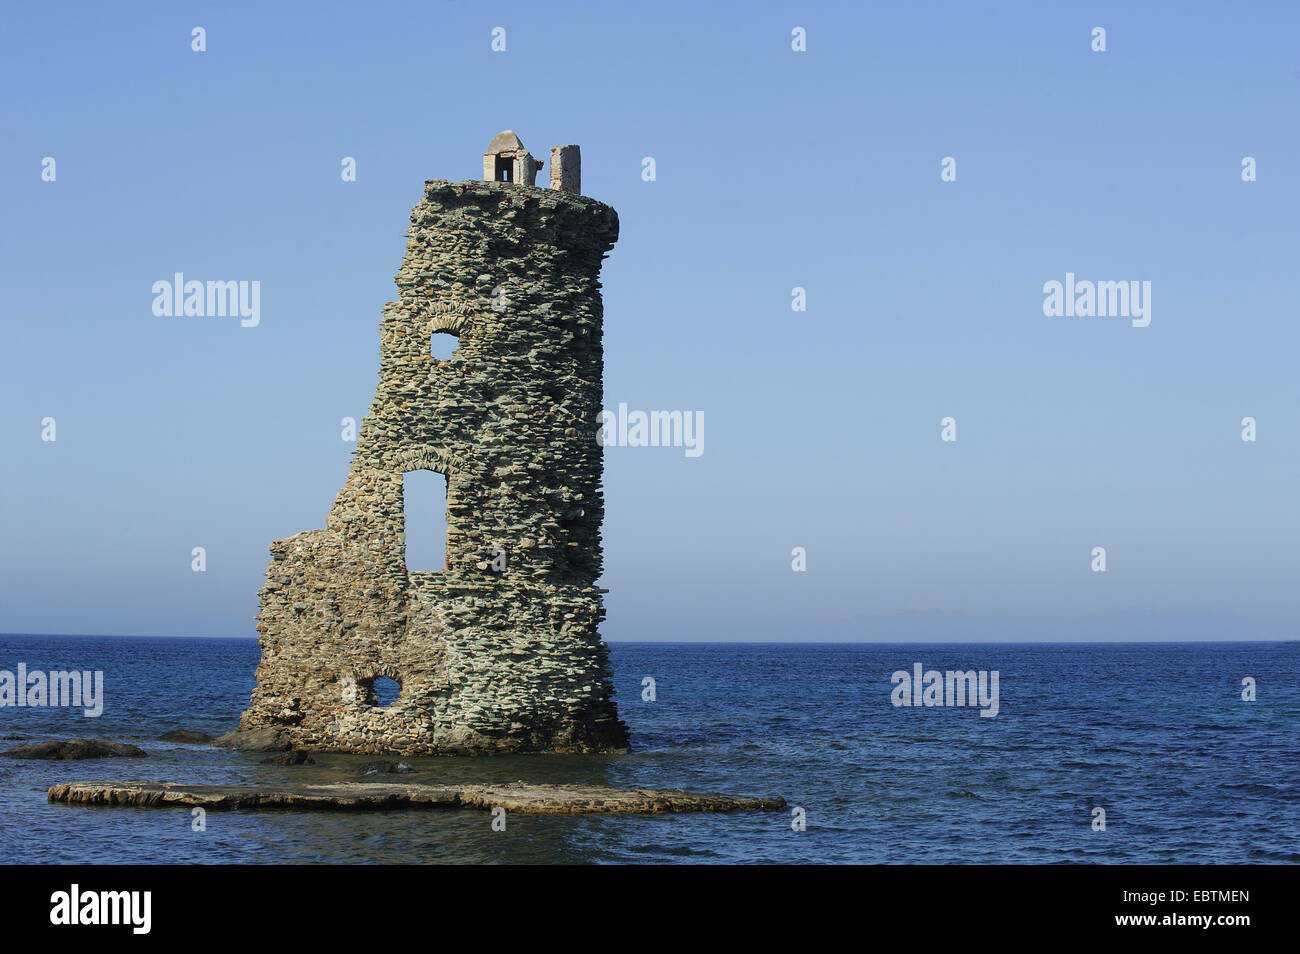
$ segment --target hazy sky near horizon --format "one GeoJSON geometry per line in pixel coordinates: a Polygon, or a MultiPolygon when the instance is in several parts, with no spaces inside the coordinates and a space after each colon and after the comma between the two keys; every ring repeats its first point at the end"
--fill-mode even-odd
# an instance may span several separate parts
{"type": "Polygon", "coordinates": [[[718,4],[165,4],[148,10],[86,3],[9,4],[0,15],[0,181],[3,344],[0,353],[0,631],[251,636],[270,541],[322,525],[351,461],[339,421],[364,416],[378,380],[378,324],[425,178],[477,179],[488,140],[509,127],[542,159],[556,143],[581,144],[583,192],[618,209],[622,236],[604,266],[606,406],[703,412],[705,453],[692,459],[679,448],[605,448],[607,640],[846,640],[1295,638],[1300,570],[1300,404],[1296,320],[1300,5],[1290,3],[718,4]],[[192,279],[260,281],[260,320],[155,317],[152,284],[179,272],[192,279]],[[1045,317],[1044,285],[1077,280],[1150,282],[1150,320],[1045,317]],[[206,548],[207,572],[191,572],[194,546],[206,548]],[[207,52],[191,51],[192,27],[205,28],[207,52]],[[942,158],[956,159],[956,182],[940,181],[942,158]],[[1242,182],[1242,158],[1255,158],[1258,181],[1242,182]],[[342,158],[356,158],[356,182],[341,181],[342,158]],[[792,547],[806,548],[807,571],[792,571],[792,547]],[[955,418],[957,441],[941,441],[942,418],[955,418]],[[807,51],[791,50],[792,28],[806,29],[807,51]],[[1106,28],[1106,52],[1091,50],[1095,26],[1106,28]],[[793,288],[806,289],[807,311],[792,311],[793,288]],[[56,181],[41,181],[44,157],[56,159],[56,181]],[[1244,417],[1256,419],[1257,441],[1242,441],[1244,417]],[[41,440],[45,417],[56,419],[57,441],[41,440]],[[506,28],[506,51],[491,51],[496,26],[506,28]],[[1091,570],[1097,546],[1106,548],[1106,573],[1091,570]]]}

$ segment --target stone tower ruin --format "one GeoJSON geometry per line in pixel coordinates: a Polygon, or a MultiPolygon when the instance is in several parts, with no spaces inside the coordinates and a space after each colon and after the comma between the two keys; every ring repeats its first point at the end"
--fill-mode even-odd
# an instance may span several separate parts
{"type": "Polygon", "coordinates": [[[382,309],[379,386],[360,430],[350,470],[322,528],[271,543],[272,560],[260,596],[260,660],[250,706],[224,744],[407,754],[623,750],[629,741],[613,702],[607,648],[597,632],[605,611],[595,582],[602,571],[602,450],[595,437],[602,405],[602,305],[598,270],[619,235],[615,209],[580,194],[577,146],[553,149],[550,190],[532,184],[540,165],[511,131],[495,137],[484,158],[484,181],[429,180],[411,218],[396,300],[382,309]],[[447,479],[447,558],[444,570],[409,572],[405,555],[404,474],[431,470],[447,479]],[[449,361],[432,356],[431,339],[448,334],[459,342],[449,361]],[[384,676],[401,686],[395,700],[382,705],[374,683],[384,676]]]}

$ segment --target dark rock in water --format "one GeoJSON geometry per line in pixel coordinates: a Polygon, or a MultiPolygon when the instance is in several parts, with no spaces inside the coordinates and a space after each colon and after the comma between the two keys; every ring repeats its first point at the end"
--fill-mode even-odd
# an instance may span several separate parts
{"type": "Polygon", "coordinates": [[[179,729],[169,731],[159,736],[159,741],[194,744],[207,744],[213,742],[213,737],[201,731],[179,729]]]}
{"type": "Polygon", "coordinates": [[[364,776],[369,776],[377,774],[389,774],[406,773],[414,771],[410,765],[400,762],[377,762],[363,765],[360,770],[360,774],[364,776]]]}
{"type": "Polygon", "coordinates": [[[225,734],[214,740],[213,745],[251,752],[286,751],[293,747],[289,739],[278,729],[267,727],[243,731],[237,730],[225,734]]]}
{"type": "Polygon", "coordinates": [[[698,812],[778,811],[787,807],[784,798],[759,798],[665,790],[639,789],[627,790],[571,785],[535,785],[519,782],[497,785],[436,786],[411,784],[343,783],[280,789],[219,785],[187,785],[149,781],[77,782],[55,785],[48,790],[48,801],[73,805],[160,807],[197,806],[213,810],[255,809],[326,810],[468,809],[489,810],[500,806],[510,812],[534,814],[612,813],[647,814],[698,812]]]}
{"type": "Polygon", "coordinates": [[[136,746],[124,743],[96,740],[75,739],[62,741],[51,741],[16,747],[1,754],[9,757],[23,759],[69,760],[113,757],[144,757],[148,754],[136,746]]]}
{"type": "Polygon", "coordinates": [[[291,750],[278,755],[261,760],[261,764],[291,765],[308,764],[315,764],[315,759],[311,757],[308,753],[298,750],[291,750]]]}

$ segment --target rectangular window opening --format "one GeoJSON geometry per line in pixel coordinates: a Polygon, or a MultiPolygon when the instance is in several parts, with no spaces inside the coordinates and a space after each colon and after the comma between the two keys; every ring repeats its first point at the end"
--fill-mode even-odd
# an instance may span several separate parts
{"type": "Polygon", "coordinates": [[[438,572],[449,568],[447,548],[447,481],[444,475],[428,470],[407,471],[403,476],[403,503],[405,543],[405,565],[408,572],[438,572]]]}

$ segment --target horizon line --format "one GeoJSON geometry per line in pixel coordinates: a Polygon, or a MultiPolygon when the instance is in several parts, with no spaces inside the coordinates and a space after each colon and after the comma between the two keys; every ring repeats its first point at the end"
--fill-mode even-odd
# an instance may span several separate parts
{"type": "MultiPolygon", "coordinates": [[[[1049,640],[1033,639],[1011,640],[965,639],[917,639],[829,640],[799,641],[764,639],[688,640],[624,639],[604,639],[605,644],[674,645],[780,645],[787,646],[888,645],[1109,645],[1171,645],[1193,643],[1274,643],[1279,644],[1300,643],[1300,638],[1248,639],[1218,638],[1166,639],[1061,639],[1049,640]]],[[[0,637],[57,638],[160,639],[194,639],[258,641],[256,636],[173,634],[55,633],[0,632],[0,637]]]]}

